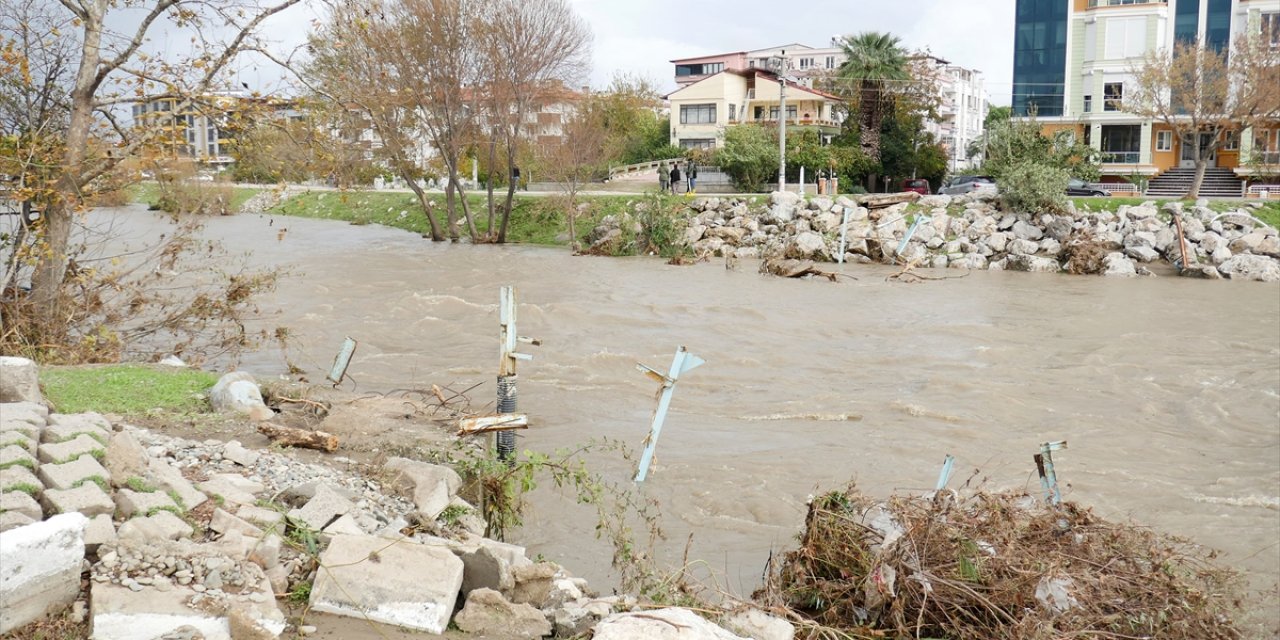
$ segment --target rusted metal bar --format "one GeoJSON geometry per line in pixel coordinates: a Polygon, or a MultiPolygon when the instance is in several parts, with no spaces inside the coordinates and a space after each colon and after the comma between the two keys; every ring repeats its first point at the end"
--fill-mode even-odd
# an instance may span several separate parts
{"type": "Polygon", "coordinates": [[[644,482],[653,458],[655,448],[668,411],[675,385],[681,375],[705,363],[702,359],[688,352],[684,346],[680,346],[677,350],[670,369],[666,375],[642,364],[637,364],[637,369],[661,385],[658,405],[655,411],[651,427],[635,478],[635,482],[644,482]]]}
{"type": "Polygon", "coordinates": [[[357,341],[347,336],[336,358],[332,368],[327,378],[336,387],[340,384],[345,377],[347,368],[349,367],[351,359],[358,345],[357,341]]]}
{"type": "Polygon", "coordinates": [[[1181,261],[1180,265],[1176,265],[1180,271],[1185,270],[1189,265],[1187,255],[1187,250],[1183,228],[1181,219],[1181,215],[1175,212],[1172,217],[1174,221],[1178,240],[1181,257],[1181,261]]]}

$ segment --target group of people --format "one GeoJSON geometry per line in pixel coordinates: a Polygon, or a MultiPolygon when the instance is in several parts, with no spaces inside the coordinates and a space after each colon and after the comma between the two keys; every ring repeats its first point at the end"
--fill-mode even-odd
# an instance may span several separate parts
{"type": "Polygon", "coordinates": [[[690,160],[685,163],[683,174],[681,168],[681,163],[677,161],[668,166],[666,161],[661,162],[657,171],[661,192],[680,193],[682,175],[687,181],[684,192],[689,194],[696,193],[696,182],[698,174],[698,166],[696,161],[690,160]]]}

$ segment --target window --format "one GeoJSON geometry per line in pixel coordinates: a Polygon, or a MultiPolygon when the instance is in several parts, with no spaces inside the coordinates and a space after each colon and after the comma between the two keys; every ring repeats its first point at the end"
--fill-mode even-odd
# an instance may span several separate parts
{"type": "Polygon", "coordinates": [[[1280,48],[1280,13],[1265,13],[1260,16],[1261,20],[1261,27],[1260,31],[1263,41],[1269,44],[1270,48],[1280,48]]]}
{"type": "Polygon", "coordinates": [[[1167,130],[1166,130],[1156,132],[1156,151],[1163,152],[1167,152],[1172,151],[1172,132],[1167,130]]]}
{"type": "Polygon", "coordinates": [[[717,63],[687,64],[676,65],[676,76],[681,77],[707,75],[718,73],[724,70],[724,62],[717,63]]]}
{"type": "Polygon", "coordinates": [[[836,68],[836,64],[835,60],[836,60],[834,56],[826,56],[826,69],[832,69],[836,68]]]}
{"type": "Polygon", "coordinates": [[[799,58],[799,69],[809,69],[814,67],[814,58],[799,58]]]}
{"type": "MultiPolygon", "coordinates": [[[[787,105],[787,119],[797,119],[797,107],[794,105],[787,105]]],[[[779,106],[772,106],[770,109],[770,120],[777,121],[779,114],[779,106]]]]}
{"type": "Polygon", "coordinates": [[[1109,59],[1129,58],[1142,56],[1146,49],[1146,25],[1147,19],[1144,15],[1135,17],[1111,18],[1106,21],[1105,28],[1105,57],[1109,59]]]}
{"type": "Polygon", "coordinates": [[[716,104],[702,104],[700,105],[682,105],[680,108],[680,123],[689,125],[698,124],[714,124],[716,121],[716,104]]]}
{"type": "Polygon", "coordinates": [[[728,107],[728,118],[730,122],[735,122],[737,119],[737,111],[736,104],[731,103],[728,107]]]}
{"type": "Polygon", "coordinates": [[[1113,126],[1103,125],[1101,129],[1102,139],[1103,163],[1124,164],[1135,164],[1139,162],[1141,145],[1141,125],[1119,125],[1113,126]]]}
{"type": "Polygon", "coordinates": [[[1229,131],[1225,133],[1224,138],[1223,150],[1228,151],[1237,151],[1239,148],[1239,137],[1236,131],[1229,131]]]}
{"type": "Polygon", "coordinates": [[[1106,83],[1104,86],[1104,111],[1122,111],[1123,89],[1123,83],[1106,83]]]}
{"type": "Polygon", "coordinates": [[[715,139],[697,138],[682,138],[680,141],[679,147],[686,149],[714,149],[715,145],[715,139]]]}
{"type": "Polygon", "coordinates": [[[724,63],[713,63],[702,65],[704,74],[713,74],[718,73],[724,70],[724,63]]]}
{"type": "Polygon", "coordinates": [[[1088,113],[1092,112],[1092,95],[1085,95],[1083,98],[1083,109],[1084,113],[1088,113]]]}

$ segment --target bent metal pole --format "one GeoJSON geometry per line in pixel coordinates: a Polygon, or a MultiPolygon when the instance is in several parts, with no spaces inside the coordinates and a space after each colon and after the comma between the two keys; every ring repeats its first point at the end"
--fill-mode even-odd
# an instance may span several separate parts
{"type": "MultiPolygon", "coordinates": [[[[532,355],[516,352],[517,341],[537,346],[541,344],[539,340],[518,336],[516,325],[516,294],[513,286],[503,286],[500,290],[500,368],[497,380],[497,405],[496,409],[498,414],[514,414],[517,410],[517,386],[516,363],[520,360],[532,360],[532,355]]],[[[499,459],[513,465],[514,461],[516,436],[513,431],[506,430],[496,433],[496,448],[499,459]]]]}

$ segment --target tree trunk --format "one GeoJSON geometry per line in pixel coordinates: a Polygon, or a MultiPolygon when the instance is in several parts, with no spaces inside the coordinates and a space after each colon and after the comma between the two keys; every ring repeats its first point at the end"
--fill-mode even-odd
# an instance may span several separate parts
{"type": "Polygon", "coordinates": [[[516,166],[515,159],[515,145],[511,143],[508,147],[507,159],[508,171],[508,186],[504,208],[496,243],[505,243],[507,230],[516,188],[516,181],[513,179],[512,174],[516,166]]]}
{"type": "Polygon", "coordinates": [[[418,186],[416,182],[409,181],[410,188],[414,193],[429,223],[431,239],[434,241],[444,241],[445,238],[427,200],[425,191],[418,186]]]}
{"type": "Polygon", "coordinates": [[[467,224],[468,232],[473,243],[477,242],[478,236],[478,232],[469,209],[469,204],[467,200],[467,195],[455,168],[450,173],[450,179],[459,197],[463,213],[463,218],[467,224]]]}
{"type": "MultiPolygon", "coordinates": [[[[880,129],[882,117],[877,87],[869,81],[863,81],[859,102],[859,124],[860,146],[864,153],[875,163],[879,163],[881,155],[881,133],[880,129]]],[[[867,188],[869,192],[876,192],[877,173],[872,170],[867,177],[867,188]]]]}
{"type": "Polygon", "coordinates": [[[487,167],[487,189],[488,219],[486,235],[491,239],[495,237],[494,224],[495,226],[496,213],[494,197],[494,186],[493,182],[494,174],[494,168],[496,161],[496,139],[491,138],[489,148],[489,157],[487,167]]]}
{"type": "Polygon", "coordinates": [[[1207,168],[1208,162],[1208,158],[1198,158],[1195,165],[1195,172],[1193,180],[1186,197],[1194,199],[1199,197],[1199,191],[1202,185],[1207,168]]]}
{"type": "Polygon", "coordinates": [[[456,224],[456,202],[455,198],[456,192],[456,185],[451,172],[445,186],[445,190],[446,198],[446,210],[448,230],[448,234],[451,240],[455,242],[459,239],[456,224]]]}

